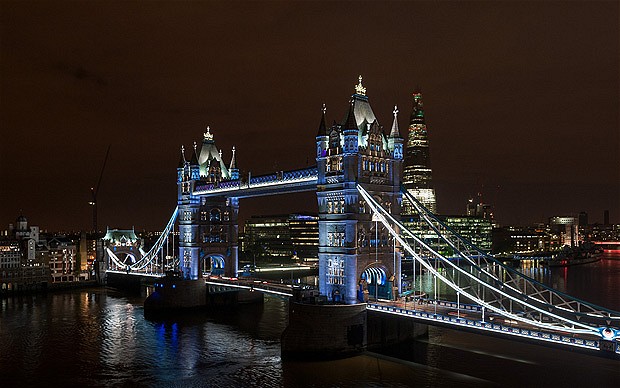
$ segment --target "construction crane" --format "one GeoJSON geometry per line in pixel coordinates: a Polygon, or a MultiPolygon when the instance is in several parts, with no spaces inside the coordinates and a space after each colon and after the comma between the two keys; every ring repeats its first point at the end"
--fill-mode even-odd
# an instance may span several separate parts
{"type": "Polygon", "coordinates": [[[111,145],[109,143],[106,153],[102,168],[99,177],[98,181],[96,186],[90,188],[92,197],[92,199],[89,203],[93,208],[93,233],[98,233],[97,226],[97,194],[100,188],[102,178],[108,158],[109,153],[111,145]]]}

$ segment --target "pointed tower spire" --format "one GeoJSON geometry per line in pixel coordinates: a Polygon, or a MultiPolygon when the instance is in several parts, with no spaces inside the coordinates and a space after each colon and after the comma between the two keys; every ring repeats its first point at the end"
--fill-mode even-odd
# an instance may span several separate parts
{"type": "Polygon", "coordinates": [[[232,148],[232,156],[229,169],[230,173],[230,179],[233,180],[238,180],[239,178],[239,170],[236,165],[236,149],[234,145],[232,148]]]}
{"type": "Polygon", "coordinates": [[[358,128],[357,123],[354,112],[355,104],[355,99],[351,99],[350,104],[349,110],[345,121],[343,124],[343,130],[350,130],[354,129],[357,130],[358,128]]]}
{"type": "Polygon", "coordinates": [[[398,115],[399,111],[396,105],[394,106],[393,115],[394,115],[393,122],[390,134],[390,137],[393,138],[400,137],[397,115],[398,115]]]}
{"type": "Polygon", "coordinates": [[[197,145],[195,141],[193,144],[193,150],[192,157],[190,163],[190,164],[194,166],[198,166],[199,165],[197,153],[197,145]]]}
{"type": "Polygon", "coordinates": [[[186,161],[184,153],[185,150],[183,144],[181,147],[181,153],[178,165],[178,168],[182,169],[183,167],[184,169],[186,161]]]}
{"type": "Polygon", "coordinates": [[[234,145],[232,148],[232,155],[229,169],[235,169],[236,167],[236,162],[235,157],[236,149],[234,145]]]}
{"type": "Polygon", "coordinates": [[[322,114],[320,123],[319,128],[317,133],[317,137],[322,136],[328,136],[327,131],[325,119],[326,107],[325,103],[323,103],[321,111],[322,111],[322,114]]]}

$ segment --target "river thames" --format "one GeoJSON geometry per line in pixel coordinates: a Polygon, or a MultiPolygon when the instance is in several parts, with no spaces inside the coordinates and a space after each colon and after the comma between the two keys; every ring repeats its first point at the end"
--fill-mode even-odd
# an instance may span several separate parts
{"type": "MultiPolygon", "coordinates": [[[[408,387],[510,386],[521,387],[579,386],[620,387],[620,362],[573,352],[429,326],[429,337],[416,342],[413,349],[392,351],[388,354],[368,353],[344,360],[309,362],[283,362],[280,357],[280,336],[287,323],[287,300],[266,296],[264,305],[247,306],[227,311],[196,312],[165,320],[146,320],[142,305],[145,296],[128,296],[111,289],[88,289],[1,299],[0,322],[0,386],[129,387],[408,387]]],[[[609,256],[596,263],[564,268],[549,269],[530,263],[522,263],[522,270],[531,276],[559,290],[614,310],[620,310],[620,256],[609,256]]]]}

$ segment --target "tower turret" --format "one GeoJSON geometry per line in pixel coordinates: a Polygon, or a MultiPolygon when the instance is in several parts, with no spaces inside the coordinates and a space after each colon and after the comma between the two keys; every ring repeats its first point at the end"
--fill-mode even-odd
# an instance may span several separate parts
{"type": "Polygon", "coordinates": [[[403,160],[403,138],[401,138],[398,124],[398,120],[397,116],[399,111],[396,105],[394,106],[393,117],[394,115],[391,131],[388,140],[388,149],[392,152],[395,159],[403,160]]]}
{"type": "Polygon", "coordinates": [[[319,213],[319,287],[321,294],[326,296],[328,300],[354,303],[367,300],[369,293],[374,298],[392,298],[394,287],[398,290],[400,275],[395,265],[394,254],[385,232],[372,221],[372,216],[356,188],[356,184],[362,184],[397,217],[400,212],[400,159],[396,159],[388,149],[388,140],[371,107],[360,76],[354,93],[350,98],[344,119],[330,128],[325,127],[323,116],[317,135],[317,164],[318,174],[317,197],[319,213]],[[322,152],[326,143],[326,152],[322,152]]]}
{"type": "Polygon", "coordinates": [[[234,145],[232,148],[232,154],[229,171],[230,173],[230,179],[233,180],[238,180],[239,178],[239,170],[236,165],[236,156],[235,154],[236,150],[234,145]]]}
{"type": "Polygon", "coordinates": [[[177,181],[180,182],[182,181],[184,176],[184,172],[187,162],[185,158],[184,151],[184,146],[181,146],[181,150],[179,162],[177,168],[177,181]]]}
{"type": "Polygon", "coordinates": [[[359,131],[356,120],[354,112],[355,106],[355,99],[352,99],[350,105],[346,120],[343,124],[343,129],[342,131],[344,139],[344,144],[343,151],[345,154],[354,153],[358,152],[358,143],[359,131]]]}
{"type": "Polygon", "coordinates": [[[325,157],[327,152],[328,147],[329,135],[327,130],[325,117],[326,113],[326,106],[327,105],[323,104],[321,110],[322,114],[316,138],[317,150],[316,156],[317,160],[322,157],[325,157]]]}
{"type": "Polygon", "coordinates": [[[203,137],[202,147],[199,156],[198,160],[200,167],[200,176],[206,179],[206,177],[210,174],[211,160],[214,159],[220,164],[219,169],[221,172],[221,176],[220,180],[225,180],[230,179],[230,174],[222,158],[221,151],[216,146],[213,135],[210,131],[210,127],[208,125],[203,137]]]}
{"type": "Polygon", "coordinates": [[[200,171],[197,153],[197,145],[195,141],[193,144],[193,151],[190,163],[190,177],[192,180],[196,180],[200,179],[200,171]]]}

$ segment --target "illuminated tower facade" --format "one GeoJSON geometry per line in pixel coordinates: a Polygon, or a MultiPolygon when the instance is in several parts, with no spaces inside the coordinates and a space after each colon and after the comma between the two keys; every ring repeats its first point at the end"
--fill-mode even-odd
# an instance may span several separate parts
{"type": "Polygon", "coordinates": [[[318,250],[319,268],[319,290],[331,301],[351,304],[372,299],[393,299],[393,290],[400,288],[400,256],[394,249],[394,243],[389,234],[372,216],[370,209],[357,190],[357,184],[362,184],[368,192],[397,218],[399,218],[401,197],[399,188],[403,153],[403,141],[398,130],[397,116],[398,110],[394,109],[394,121],[389,135],[385,134],[374,114],[360,76],[359,81],[349,102],[348,110],[340,124],[334,123],[330,128],[326,124],[324,108],[316,138],[318,179],[317,185],[319,244],[318,250]]]}
{"type": "MultiPolygon", "coordinates": [[[[413,93],[413,109],[411,115],[408,131],[406,149],[404,159],[403,179],[403,184],[413,196],[419,200],[422,204],[434,213],[436,212],[436,201],[435,192],[432,183],[432,172],[431,168],[429,144],[422,97],[421,92],[417,91],[413,93]]],[[[410,203],[403,197],[403,204],[402,215],[409,215],[413,214],[410,203]]]]}

